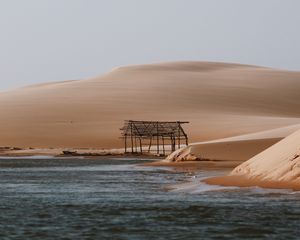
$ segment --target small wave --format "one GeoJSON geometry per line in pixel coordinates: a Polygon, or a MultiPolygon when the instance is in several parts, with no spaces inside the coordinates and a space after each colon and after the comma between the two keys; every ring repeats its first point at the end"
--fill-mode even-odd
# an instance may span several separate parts
{"type": "Polygon", "coordinates": [[[249,193],[257,194],[261,194],[265,195],[267,194],[272,195],[276,195],[293,194],[299,194],[300,192],[300,191],[294,191],[290,189],[277,189],[263,188],[256,186],[252,187],[245,188],[247,189],[251,192],[249,193]]]}
{"type": "Polygon", "coordinates": [[[216,185],[209,185],[205,183],[201,182],[197,182],[199,183],[189,183],[179,186],[173,186],[172,192],[181,192],[195,194],[207,192],[218,191],[231,190],[235,190],[240,188],[238,187],[227,187],[216,185]]]}
{"type": "Polygon", "coordinates": [[[184,183],[182,184],[178,184],[170,186],[170,191],[175,192],[179,192],[190,193],[194,194],[208,192],[215,191],[232,190],[239,189],[239,187],[228,187],[217,185],[211,185],[207,184],[202,181],[203,180],[207,178],[207,176],[203,177],[204,176],[198,177],[200,176],[193,176],[192,178],[191,176],[190,182],[184,183]]]}
{"type": "Polygon", "coordinates": [[[255,195],[277,195],[296,194],[300,194],[300,191],[294,191],[290,189],[275,189],[256,187],[258,186],[248,187],[228,186],[214,185],[206,184],[206,183],[201,180],[203,180],[208,177],[199,177],[193,176],[190,181],[182,184],[176,184],[168,187],[172,193],[173,192],[179,192],[195,194],[218,191],[241,191],[249,193],[255,195]]]}

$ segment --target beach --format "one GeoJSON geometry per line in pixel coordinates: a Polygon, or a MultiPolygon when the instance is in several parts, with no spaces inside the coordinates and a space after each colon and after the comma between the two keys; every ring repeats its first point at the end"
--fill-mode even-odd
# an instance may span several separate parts
{"type": "Polygon", "coordinates": [[[244,162],[232,170],[232,171],[229,175],[218,178],[214,178],[206,180],[207,183],[228,186],[228,185],[237,186],[256,186],[272,188],[289,188],[295,190],[300,190],[300,149],[299,145],[300,135],[300,129],[282,140],[248,160],[244,162]]]}

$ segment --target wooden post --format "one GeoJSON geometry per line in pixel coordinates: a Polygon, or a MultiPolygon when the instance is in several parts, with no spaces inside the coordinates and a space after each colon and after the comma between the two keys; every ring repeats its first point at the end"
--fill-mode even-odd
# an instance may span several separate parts
{"type": "Polygon", "coordinates": [[[150,153],[152,144],[152,135],[150,138],[149,148],[148,149],[148,153],[150,153]]]}
{"type": "Polygon", "coordinates": [[[171,138],[171,146],[172,152],[175,151],[175,139],[172,133],[171,138]]]}
{"type": "Polygon", "coordinates": [[[181,132],[180,128],[180,124],[178,122],[178,149],[180,149],[180,136],[181,132]]]}
{"type": "Polygon", "coordinates": [[[162,136],[163,150],[163,155],[165,155],[165,149],[164,140],[164,136],[162,136]]]}
{"type": "Polygon", "coordinates": [[[157,153],[159,156],[159,127],[158,129],[159,124],[157,121],[157,130],[156,128],[157,132],[157,153]]]}
{"type": "Polygon", "coordinates": [[[133,141],[133,134],[132,123],[128,123],[130,124],[131,134],[131,152],[133,153],[134,152],[133,141]]]}
{"type": "Polygon", "coordinates": [[[125,155],[127,152],[127,134],[125,134],[125,155]]]}
{"type": "Polygon", "coordinates": [[[140,136],[139,140],[140,144],[140,152],[143,153],[142,146],[142,141],[140,136]]]}

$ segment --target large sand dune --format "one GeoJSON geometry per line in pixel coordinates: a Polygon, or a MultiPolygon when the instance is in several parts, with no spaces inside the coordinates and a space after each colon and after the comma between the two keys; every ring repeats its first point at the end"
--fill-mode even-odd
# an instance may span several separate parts
{"type": "MultiPolygon", "coordinates": [[[[178,120],[191,121],[186,127],[191,142],[206,141],[273,129],[298,124],[300,116],[300,72],[295,72],[245,65],[202,62],[178,62],[124,67],[118,68],[102,76],[84,80],[59,82],[32,86],[11,91],[0,93],[0,146],[39,147],[78,147],[111,148],[122,147],[122,142],[119,138],[119,129],[125,119],[144,120],[178,120]]],[[[255,151],[250,151],[247,156],[262,150],[281,138],[282,134],[275,134],[272,141],[267,144],[259,144],[255,151]]]]}

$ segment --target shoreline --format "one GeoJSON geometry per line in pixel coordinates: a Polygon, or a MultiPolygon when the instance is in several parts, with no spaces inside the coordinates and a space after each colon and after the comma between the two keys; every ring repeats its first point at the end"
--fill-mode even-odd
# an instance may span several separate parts
{"type": "Polygon", "coordinates": [[[166,156],[158,156],[154,154],[145,154],[141,155],[141,154],[124,153],[122,149],[106,149],[84,148],[76,148],[72,149],[60,148],[40,148],[36,149],[32,148],[28,148],[6,147],[0,147],[0,158],[20,158],[25,157],[23,158],[34,157],[42,157],[65,158],[84,158],[88,159],[95,158],[99,157],[107,159],[112,158],[128,158],[147,159],[155,161],[159,161],[163,160],[166,156]]]}
{"type": "Polygon", "coordinates": [[[300,183],[296,182],[280,181],[265,181],[257,179],[250,179],[246,177],[241,175],[240,176],[234,175],[236,176],[230,175],[232,176],[224,176],[208,178],[203,180],[202,181],[207,184],[212,185],[226,186],[228,187],[232,186],[243,187],[257,187],[273,189],[290,189],[294,191],[300,191],[300,183]]]}
{"type": "Polygon", "coordinates": [[[168,167],[181,171],[190,171],[211,170],[230,170],[230,171],[241,163],[241,161],[230,161],[226,160],[222,161],[207,160],[203,161],[200,160],[196,161],[191,161],[173,162],[169,162],[159,161],[147,163],[143,164],[143,166],[156,167],[168,167]]]}
{"type": "MultiPolygon", "coordinates": [[[[202,160],[192,161],[170,162],[162,161],[165,157],[152,154],[147,155],[145,154],[124,154],[122,149],[70,149],[56,148],[34,149],[33,148],[27,149],[3,147],[0,147],[0,157],[4,158],[23,157],[45,156],[58,157],[80,157],[93,158],[100,157],[139,158],[153,160],[150,162],[141,164],[142,166],[157,167],[168,167],[176,171],[184,172],[188,172],[224,170],[229,172],[245,161],[237,160],[202,160]],[[63,154],[63,151],[70,151],[71,154],[63,154]],[[76,152],[76,155],[71,153],[76,152]]],[[[263,181],[256,179],[250,179],[243,176],[220,176],[204,179],[201,181],[210,185],[246,187],[259,187],[273,189],[290,189],[294,191],[300,191],[300,183],[294,182],[267,181],[263,181]]]]}

